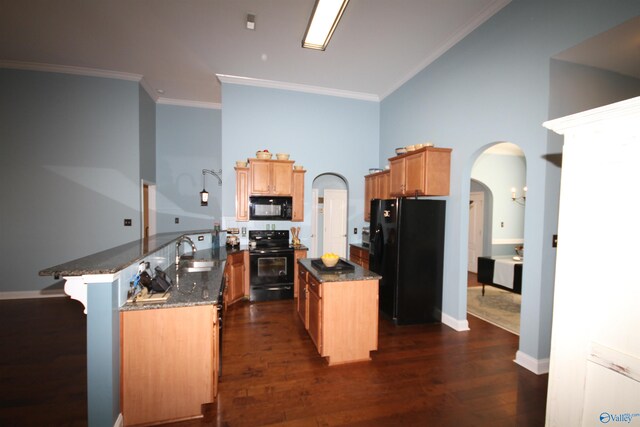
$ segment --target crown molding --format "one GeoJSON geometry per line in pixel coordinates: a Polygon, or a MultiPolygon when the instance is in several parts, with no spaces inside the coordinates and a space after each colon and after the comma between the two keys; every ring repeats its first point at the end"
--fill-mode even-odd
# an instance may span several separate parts
{"type": "Polygon", "coordinates": [[[178,106],[209,109],[214,109],[218,110],[222,109],[222,104],[218,103],[209,102],[201,101],[195,101],[180,99],[167,98],[163,97],[159,97],[156,101],[157,104],[178,106]]]}
{"type": "Polygon", "coordinates": [[[58,73],[118,79],[123,80],[140,82],[144,77],[139,74],[130,73],[108,70],[97,69],[93,68],[51,64],[31,62],[4,60],[0,60],[0,68],[7,68],[34,71],[53,72],[58,73]]]}
{"type": "Polygon", "coordinates": [[[511,2],[511,0],[496,0],[484,9],[480,14],[476,15],[473,19],[463,26],[438,49],[422,61],[411,71],[403,78],[390,87],[389,89],[381,94],[380,99],[382,100],[388,96],[414,77],[420,72],[449,50],[455,45],[511,2]]]}
{"type": "Polygon", "coordinates": [[[220,74],[215,75],[221,83],[225,83],[258,87],[287,90],[292,91],[347,98],[366,101],[379,102],[380,98],[374,94],[362,93],[322,87],[299,84],[268,80],[254,78],[220,74]]]}
{"type": "Polygon", "coordinates": [[[640,96],[588,110],[563,117],[547,121],[542,124],[544,127],[557,133],[563,135],[575,128],[586,126],[598,126],[611,120],[616,120],[614,126],[618,126],[619,121],[626,120],[636,120],[640,115],[640,96]]]}
{"type": "Polygon", "coordinates": [[[143,77],[140,81],[140,84],[154,102],[155,104],[158,101],[159,97],[157,90],[143,77]]]}

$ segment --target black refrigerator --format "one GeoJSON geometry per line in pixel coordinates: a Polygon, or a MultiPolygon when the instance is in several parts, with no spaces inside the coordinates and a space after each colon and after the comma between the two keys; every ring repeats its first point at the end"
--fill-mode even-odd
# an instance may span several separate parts
{"type": "Polygon", "coordinates": [[[446,202],[442,200],[420,199],[389,199],[387,200],[372,200],[370,222],[370,248],[369,269],[382,276],[379,285],[379,305],[381,312],[399,325],[441,322],[445,223],[446,202]]]}

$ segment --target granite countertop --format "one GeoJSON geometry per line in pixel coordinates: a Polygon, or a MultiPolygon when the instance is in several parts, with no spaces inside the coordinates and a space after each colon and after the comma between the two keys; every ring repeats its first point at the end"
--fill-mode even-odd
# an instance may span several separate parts
{"type": "Polygon", "coordinates": [[[196,231],[188,231],[161,233],[145,239],[140,239],[106,250],[71,261],[41,270],[39,276],[78,276],[90,274],[113,274],[125,268],[133,263],[141,260],[150,254],[174,242],[180,237],[186,235],[203,234],[212,233],[212,230],[200,230],[196,231]]]}
{"type": "Polygon", "coordinates": [[[361,243],[350,243],[350,246],[358,247],[359,248],[366,251],[369,251],[369,246],[365,246],[361,243]]]}
{"type": "Polygon", "coordinates": [[[378,280],[383,277],[375,273],[365,269],[341,257],[341,259],[355,267],[353,271],[345,272],[325,272],[317,269],[311,264],[312,258],[299,259],[298,262],[314,276],[320,283],[329,282],[343,282],[350,281],[373,280],[378,280]]]}
{"type": "Polygon", "coordinates": [[[210,271],[188,272],[183,269],[176,269],[175,263],[168,267],[165,272],[172,282],[172,286],[167,293],[169,297],[165,302],[153,303],[128,302],[121,307],[119,311],[127,311],[166,308],[186,307],[200,305],[217,304],[227,256],[232,253],[245,250],[245,247],[227,248],[202,249],[195,253],[194,260],[207,260],[212,259],[219,262],[210,271]]]}

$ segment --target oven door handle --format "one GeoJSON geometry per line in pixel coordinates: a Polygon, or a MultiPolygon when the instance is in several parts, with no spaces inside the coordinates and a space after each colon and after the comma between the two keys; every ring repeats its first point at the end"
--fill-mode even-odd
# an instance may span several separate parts
{"type": "Polygon", "coordinates": [[[275,291],[284,289],[289,290],[291,289],[291,286],[285,286],[281,287],[276,287],[262,288],[262,289],[270,291],[275,291]]]}

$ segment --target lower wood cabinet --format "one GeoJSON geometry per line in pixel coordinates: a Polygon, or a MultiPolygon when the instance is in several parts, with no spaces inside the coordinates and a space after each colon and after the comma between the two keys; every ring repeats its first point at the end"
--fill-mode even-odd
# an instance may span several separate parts
{"type": "Polygon", "coordinates": [[[307,309],[308,305],[307,301],[308,297],[307,278],[308,274],[306,269],[299,267],[297,278],[299,290],[297,302],[297,310],[301,320],[305,327],[305,329],[308,329],[308,317],[307,315],[308,311],[307,309]]]}
{"type": "Polygon", "coordinates": [[[354,263],[368,270],[369,268],[369,251],[366,249],[359,246],[351,245],[350,244],[349,260],[354,263]]]}
{"type": "Polygon", "coordinates": [[[226,291],[225,296],[225,306],[236,302],[245,296],[245,280],[248,267],[248,263],[245,263],[245,254],[249,253],[246,251],[239,251],[228,255],[224,271],[226,291]]]}
{"type": "Polygon", "coordinates": [[[299,292],[300,287],[299,283],[299,267],[298,260],[301,259],[306,258],[307,254],[307,250],[297,249],[294,252],[294,299],[299,297],[299,292]]]}
{"type": "Polygon", "coordinates": [[[298,313],[318,351],[322,357],[326,357],[329,365],[370,360],[370,351],[377,350],[378,342],[378,280],[328,281],[321,282],[301,264],[298,277],[300,286],[298,302],[298,313]]]}
{"type": "Polygon", "coordinates": [[[321,284],[313,277],[309,277],[307,284],[308,291],[307,295],[308,299],[308,330],[309,334],[320,354],[324,353],[323,352],[322,321],[323,320],[322,311],[321,284]]]}
{"type": "Polygon", "coordinates": [[[218,365],[219,355],[217,319],[217,309],[215,305],[124,311],[120,312],[121,342],[121,409],[125,425],[150,424],[189,419],[202,416],[201,404],[213,402],[217,393],[218,365]]]}

